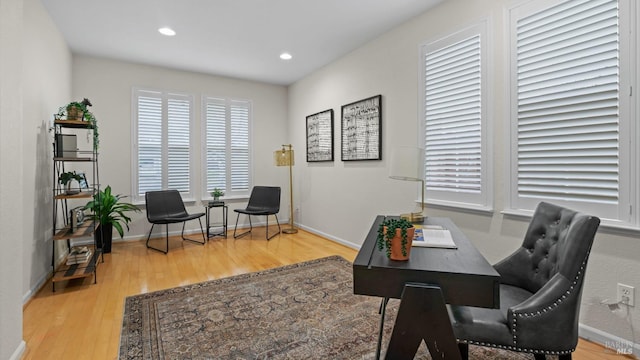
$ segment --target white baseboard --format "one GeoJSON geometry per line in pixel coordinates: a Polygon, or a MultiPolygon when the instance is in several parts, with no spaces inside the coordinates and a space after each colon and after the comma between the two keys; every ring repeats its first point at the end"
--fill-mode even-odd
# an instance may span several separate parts
{"type": "Polygon", "coordinates": [[[43,287],[51,274],[51,272],[47,272],[41,276],[37,281],[35,285],[25,294],[23,296],[22,300],[24,305],[43,287]]]}
{"type": "MultiPolygon", "coordinates": [[[[121,242],[132,241],[147,240],[148,232],[143,235],[138,235],[124,236],[124,238],[113,238],[113,242],[121,242]]],[[[200,228],[194,229],[185,229],[185,235],[200,234],[200,228]]],[[[181,231],[181,227],[176,227],[176,230],[169,231],[169,236],[180,236],[182,232],[181,231]]],[[[157,238],[166,236],[164,230],[156,231],[153,233],[151,238],[157,238]]],[[[266,221],[252,221],[252,227],[262,227],[266,226],[266,221]]],[[[239,224],[237,229],[249,229],[249,224],[239,224]]],[[[235,227],[235,223],[233,224],[228,224],[227,231],[232,231],[235,227]]],[[[290,220],[287,219],[279,221],[282,228],[290,220]]],[[[276,226],[275,221],[270,221],[268,226],[276,226]]],[[[92,242],[88,239],[88,243],[92,242]]],[[[206,228],[204,230],[206,233],[206,228]]],[[[219,226],[216,228],[220,228],[219,226]]]]}
{"type": "Polygon", "coordinates": [[[635,354],[640,354],[640,344],[633,343],[633,341],[627,340],[583,324],[579,324],[579,336],[584,339],[604,346],[609,353],[614,354],[632,355],[636,358],[635,354]]]}
{"type": "Polygon", "coordinates": [[[21,358],[24,353],[26,349],[26,342],[23,340],[22,340],[14,352],[9,358],[9,360],[17,360],[21,359],[21,358]]]}
{"type": "Polygon", "coordinates": [[[303,230],[304,230],[322,237],[342,245],[347,246],[353,249],[359,250],[362,245],[355,244],[351,242],[334,236],[323,232],[314,228],[300,224],[296,224],[296,226],[303,230]]]}
{"type": "MultiPolygon", "coordinates": [[[[36,295],[38,291],[42,288],[52,275],[53,271],[50,269],[40,276],[36,282],[30,289],[27,293],[23,294],[22,303],[24,305],[36,295]]],[[[65,251],[60,254],[58,254],[58,258],[55,260],[56,266],[60,264],[65,258],[67,254],[67,251],[65,251]]]]}
{"type": "Polygon", "coordinates": [[[304,230],[315,234],[323,237],[327,239],[346,246],[354,249],[359,250],[362,246],[348,241],[331,235],[310,227],[301,224],[297,224],[295,225],[304,230]]]}

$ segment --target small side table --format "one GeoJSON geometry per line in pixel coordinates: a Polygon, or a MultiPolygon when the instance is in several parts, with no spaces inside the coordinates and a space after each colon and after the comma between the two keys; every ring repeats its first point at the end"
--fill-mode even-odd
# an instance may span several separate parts
{"type": "Polygon", "coordinates": [[[207,238],[218,236],[223,236],[226,240],[227,236],[227,228],[228,210],[228,206],[226,206],[224,201],[209,201],[205,208],[206,218],[207,234],[207,238]],[[222,212],[222,223],[212,224],[210,222],[210,214],[212,208],[221,208],[222,212]],[[210,230],[212,227],[217,228],[221,228],[221,231],[213,234],[210,230]]]}

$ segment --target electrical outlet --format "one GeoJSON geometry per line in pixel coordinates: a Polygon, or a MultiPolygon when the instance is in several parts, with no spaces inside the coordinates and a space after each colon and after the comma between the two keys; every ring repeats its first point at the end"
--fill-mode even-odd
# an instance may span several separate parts
{"type": "Polygon", "coordinates": [[[629,306],[634,306],[634,287],[627,285],[619,283],[617,285],[617,301],[620,303],[625,304],[629,306]]]}

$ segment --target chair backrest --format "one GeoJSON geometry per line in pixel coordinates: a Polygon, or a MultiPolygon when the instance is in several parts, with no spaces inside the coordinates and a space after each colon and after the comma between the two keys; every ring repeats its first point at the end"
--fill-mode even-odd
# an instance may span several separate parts
{"type": "Polygon", "coordinates": [[[542,202],[537,207],[526,233],[522,246],[511,255],[494,266],[500,274],[503,283],[520,287],[535,293],[554,277],[558,274],[571,281],[578,281],[581,287],[588,257],[600,220],[596,217],[590,216],[552,204],[542,202]]]}
{"type": "Polygon", "coordinates": [[[145,193],[145,198],[147,218],[149,222],[153,223],[167,218],[185,216],[188,214],[186,210],[179,191],[175,190],[162,190],[160,191],[150,191],[145,193]]]}
{"type": "Polygon", "coordinates": [[[254,186],[252,190],[248,204],[246,209],[253,211],[263,211],[271,214],[275,214],[279,212],[280,207],[281,187],[259,186],[254,186]]]}

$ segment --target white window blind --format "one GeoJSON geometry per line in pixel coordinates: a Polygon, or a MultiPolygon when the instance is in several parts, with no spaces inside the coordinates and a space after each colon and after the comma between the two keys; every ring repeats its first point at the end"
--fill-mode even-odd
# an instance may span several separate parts
{"type": "Polygon", "coordinates": [[[184,197],[188,198],[192,197],[191,182],[191,165],[190,134],[192,101],[191,96],[153,91],[134,89],[134,98],[136,106],[134,120],[134,145],[136,162],[134,166],[134,201],[143,201],[145,192],[166,189],[175,189],[180,191],[184,197]]]}
{"type": "Polygon", "coordinates": [[[163,170],[162,163],[162,100],[159,94],[146,93],[137,96],[137,165],[137,174],[138,184],[137,189],[133,192],[139,197],[144,197],[145,192],[162,188],[162,174],[163,170]]]}
{"type": "Polygon", "coordinates": [[[168,109],[167,120],[167,141],[168,145],[167,150],[167,161],[168,165],[167,170],[167,181],[169,189],[175,189],[185,193],[189,193],[190,185],[190,130],[191,104],[188,99],[177,99],[169,98],[167,102],[168,109]]]}
{"type": "Polygon", "coordinates": [[[251,118],[251,105],[250,101],[205,97],[203,102],[204,106],[204,126],[205,148],[203,153],[205,154],[204,165],[206,169],[204,183],[206,187],[203,191],[208,194],[215,188],[223,189],[226,196],[235,196],[248,195],[251,188],[250,124],[251,118]]]}
{"type": "Polygon", "coordinates": [[[517,186],[518,207],[531,208],[541,200],[562,201],[572,205],[578,202],[606,205],[617,205],[619,198],[619,82],[620,78],[619,47],[618,2],[614,0],[566,1],[517,20],[517,51],[516,55],[517,89],[517,186]]]}
{"type": "Polygon", "coordinates": [[[422,85],[424,106],[423,121],[423,135],[425,151],[425,177],[426,195],[430,202],[455,204],[466,207],[485,208],[489,206],[488,192],[486,141],[483,134],[485,118],[484,97],[483,40],[485,23],[478,25],[429,44],[423,47],[424,81],[422,85]]]}

